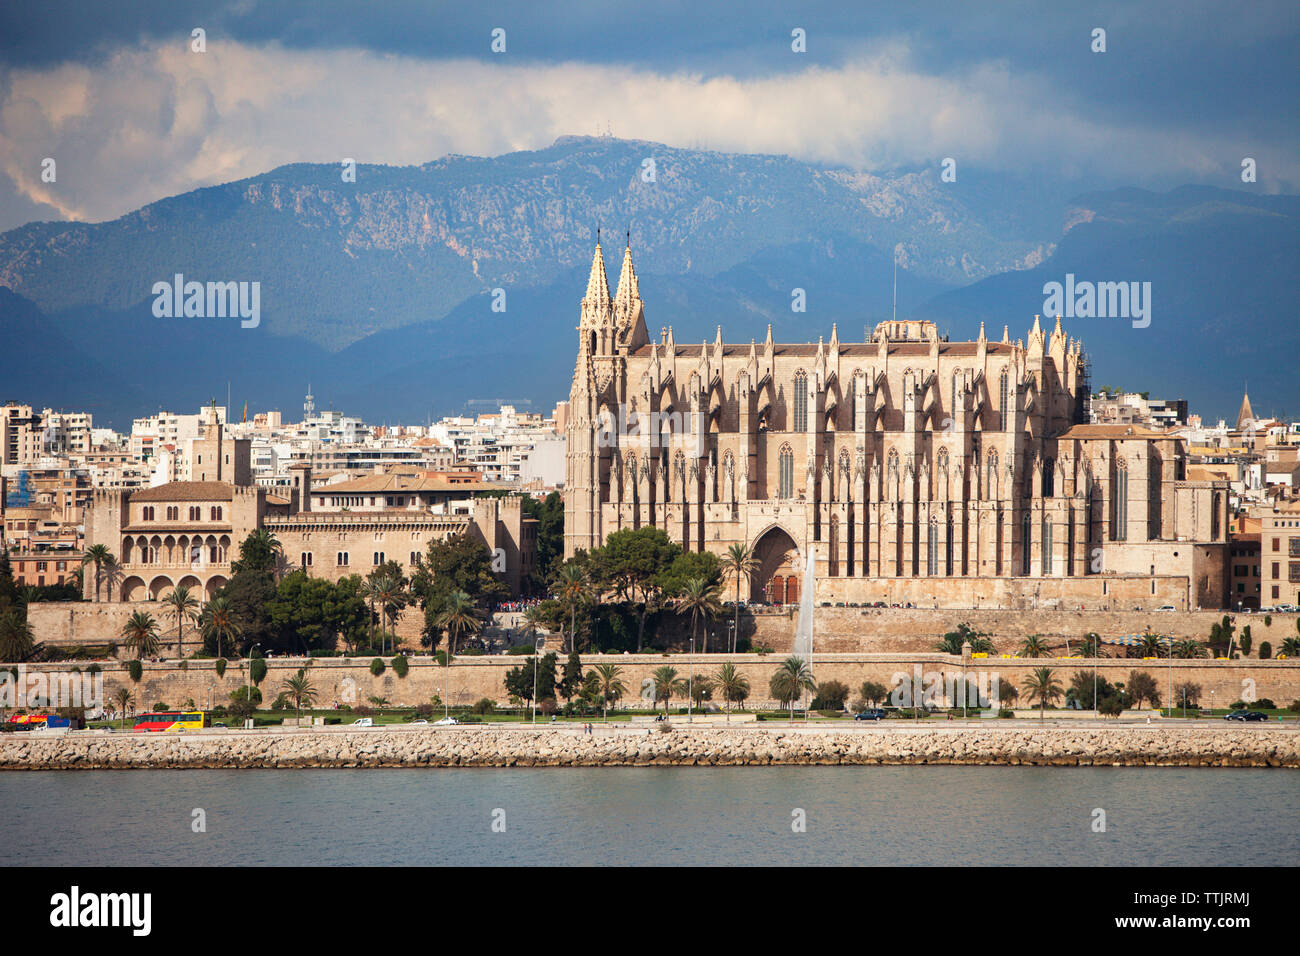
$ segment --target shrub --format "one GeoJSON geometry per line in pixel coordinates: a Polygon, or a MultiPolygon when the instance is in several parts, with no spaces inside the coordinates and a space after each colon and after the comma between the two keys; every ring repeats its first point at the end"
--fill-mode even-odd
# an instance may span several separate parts
{"type": "Polygon", "coordinates": [[[178,669],[182,671],[188,671],[188,660],[181,660],[178,665],[178,669]]]}
{"type": "Polygon", "coordinates": [[[427,718],[433,715],[434,709],[432,705],[423,703],[418,705],[414,708],[413,717],[420,718],[427,718]]]}
{"type": "Polygon", "coordinates": [[[127,671],[128,675],[133,682],[140,682],[143,671],[142,663],[138,660],[132,660],[127,662],[127,671]]]}
{"type": "Polygon", "coordinates": [[[1272,644],[1268,641],[1261,641],[1259,648],[1259,659],[1263,660],[1272,658],[1272,644]]]}
{"type": "Polygon", "coordinates": [[[471,715],[464,715],[457,719],[461,724],[472,724],[483,723],[481,716],[471,715]]]}
{"type": "Polygon", "coordinates": [[[358,705],[351,709],[354,716],[361,717],[372,716],[376,713],[371,707],[364,705],[358,705]]]}
{"type": "Polygon", "coordinates": [[[250,678],[253,684],[259,685],[265,677],[267,673],[267,665],[265,659],[257,657],[250,660],[250,678]]]}
{"type": "Polygon", "coordinates": [[[551,716],[557,713],[558,707],[556,700],[552,697],[548,697],[539,702],[538,708],[544,715],[551,716]]]}
{"type": "Polygon", "coordinates": [[[409,664],[407,658],[403,655],[397,655],[391,660],[392,668],[396,675],[400,678],[406,677],[409,670],[409,664]]]}
{"type": "Polygon", "coordinates": [[[819,709],[815,708],[813,709],[821,716],[825,718],[834,718],[843,716],[844,711],[827,708],[823,708],[819,709]]]}
{"type": "Polygon", "coordinates": [[[488,714],[494,712],[496,708],[495,701],[487,697],[483,697],[474,704],[471,709],[474,714],[488,714]]]}
{"type": "Polygon", "coordinates": [[[217,675],[220,678],[224,677],[227,667],[228,661],[224,658],[218,658],[215,662],[214,668],[217,675]]]}
{"type": "Polygon", "coordinates": [[[1101,699],[1097,709],[1099,714],[1103,716],[1117,717],[1122,713],[1124,706],[1118,694],[1101,699]]]}
{"type": "Polygon", "coordinates": [[[1300,699],[1296,699],[1298,700],[1293,700],[1287,709],[1292,712],[1300,712],[1300,699]]]}
{"type": "Polygon", "coordinates": [[[213,707],[211,711],[210,716],[214,718],[224,718],[227,714],[227,708],[223,705],[218,704],[213,707]]]}
{"type": "Polygon", "coordinates": [[[842,711],[850,693],[849,687],[840,681],[830,680],[821,683],[818,687],[816,695],[811,703],[811,708],[815,710],[821,710],[842,711]]]}
{"type": "Polygon", "coordinates": [[[1269,710],[1278,709],[1274,701],[1270,698],[1261,698],[1253,703],[1252,709],[1269,710]]]}
{"type": "Polygon", "coordinates": [[[153,710],[156,712],[164,712],[169,710],[169,708],[165,702],[156,702],[153,706],[153,710]]]}
{"type": "Polygon", "coordinates": [[[99,664],[93,663],[86,667],[86,673],[92,675],[101,673],[102,669],[99,664]]]}
{"type": "Polygon", "coordinates": [[[1266,614],[1264,618],[1265,627],[1271,627],[1272,620],[1270,615],[1266,614]]]}
{"type": "Polygon", "coordinates": [[[380,658],[374,658],[370,664],[369,669],[372,675],[379,676],[384,673],[385,667],[384,661],[380,658]]]}
{"type": "Polygon", "coordinates": [[[1009,719],[1014,718],[1014,711],[1006,708],[998,710],[998,718],[1005,719],[1009,719]]]}

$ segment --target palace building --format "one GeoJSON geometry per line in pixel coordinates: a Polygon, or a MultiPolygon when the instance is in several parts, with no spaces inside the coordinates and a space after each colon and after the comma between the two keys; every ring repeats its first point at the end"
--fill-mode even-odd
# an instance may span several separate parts
{"type": "Polygon", "coordinates": [[[651,340],[630,249],[625,249],[616,290],[611,296],[599,241],[580,311],[578,350],[566,429],[565,556],[600,545],[611,531],[656,526],[687,550],[723,553],[736,542],[751,548],[761,567],[750,579],[751,601],[795,602],[806,560],[813,559],[818,602],[885,602],[962,607],[1222,607],[1227,593],[1228,484],[1186,480],[1186,442],[1161,429],[1129,424],[1087,424],[1088,366],[1082,344],[1066,335],[1058,319],[1049,333],[1036,316],[1026,339],[993,341],[949,342],[926,320],[880,322],[866,343],[840,342],[836,328],[815,343],[760,342],[726,344],[719,325],[713,342],[679,345],[670,326],[651,340]]]}

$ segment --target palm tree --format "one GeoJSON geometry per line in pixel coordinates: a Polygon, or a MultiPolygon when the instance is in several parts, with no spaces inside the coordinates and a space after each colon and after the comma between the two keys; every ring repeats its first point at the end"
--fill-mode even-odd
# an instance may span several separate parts
{"type": "Polygon", "coordinates": [[[123,687],[118,689],[113,698],[117,702],[120,721],[119,728],[124,727],[124,721],[128,708],[132,702],[132,693],[128,688],[123,687]]]}
{"type": "Polygon", "coordinates": [[[24,611],[18,607],[4,607],[0,617],[0,660],[8,662],[23,662],[31,653],[35,643],[33,628],[27,620],[24,611]]]}
{"type": "Polygon", "coordinates": [[[284,679],[281,684],[281,690],[294,700],[299,721],[303,706],[311,707],[314,703],[316,698],[316,692],[307,675],[304,668],[300,668],[294,676],[284,679]]]}
{"type": "Polygon", "coordinates": [[[569,636],[569,646],[561,649],[572,651],[576,648],[576,606],[589,594],[589,586],[584,571],[574,563],[567,563],[561,566],[556,576],[557,596],[570,607],[571,625],[569,636]]]}
{"type": "Polygon", "coordinates": [[[652,673],[655,691],[655,701],[663,700],[665,707],[665,716],[668,716],[668,704],[673,694],[687,693],[687,683],[680,678],[677,671],[671,667],[666,665],[658,668],[652,673]]]}
{"type": "Polygon", "coordinates": [[[1158,635],[1148,632],[1141,636],[1140,650],[1144,657],[1158,657],[1162,656],[1162,640],[1158,635]]]}
{"type": "Polygon", "coordinates": [[[391,576],[385,576],[374,582],[374,597],[378,601],[381,617],[381,623],[391,626],[395,634],[396,618],[407,602],[408,596],[401,579],[391,576]]]}
{"type": "Polygon", "coordinates": [[[736,584],[736,596],[731,651],[735,650],[735,642],[738,638],[739,630],[739,614],[741,587],[741,579],[752,580],[752,575],[759,569],[760,565],[751,548],[742,543],[735,543],[730,546],[720,561],[720,569],[724,575],[734,575],[736,584]]]}
{"type": "Polygon", "coordinates": [[[538,631],[545,629],[546,622],[540,605],[534,605],[527,608],[522,614],[522,630],[529,643],[533,643],[538,631]]]}
{"type": "Polygon", "coordinates": [[[610,703],[619,699],[627,692],[627,687],[620,677],[621,668],[613,664],[605,663],[596,665],[594,671],[600,693],[603,699],[603,711],[602,722],[606,722],[608,709],[610,703]]]}
{"type": "Polygon", "coordinates": [[[137,660],[156,654],[159,647],[158,626],[152,615],[143,611],[135,611],[123,626],[122,633],[127,649],[135,651],[137,660]]]}
{"type": "Polygon", "coordinates": [[[1288,637],[1282,641],[1279,650],[1289,658],[1294,657],[1300,657],[1300,638],[1294,637],[1288,637]]]}
{"type": "Polygon", "coordinates": [[[1096,658],[1101,656],[1100,651],[1100,636],[1094,632],[1090,632],[1081,639],[1079,650],[1080,656],[1087,658],[1096,658]]]}
{"type": "Polygon", "coordinates": [[[1023,640],[1019,650],[1016,655],[1023,658],[1037,658],[1047,656],[1050,649],[1041,635],[1034,634],[1029,636],[1023,640]]]}
{"type": "Polygon", "coordinates": [[[233,640],[241,636],[241,629],[234,619],[233,609],[229,599],[221,595],[211,599],[204,608],[199,622],[205,639],[216,637],[218,658],[223,657],[223,640],[233,640]]]}
{"type": "Polygon", "coordinates": [[[815,693],[817,685],[808,663],[797,656],[791,656],[785,660],[769,682],[769,688],[772,696],[790,709],[790,719],[793,723],[793,703],[800,699],[805,691],[815,693]]]}
{"type": "Polygon", "coordinates": [[[366,578],[361,582],[361,591],[367,602],[369,610],[368,620],[369,624],[369,646],[373,649],[374,628],[375,620],[375,605],[379,597],[380,587],[378,579],[366,578]]]}
{"type": "Polygon", "coordinates": [[[1033,670],[1022,682],[1022,687],[1029,701],[1038,700],[1040,704],[1040,719],[1044,717],[1046,704],[1062,696],[1065,687],[1055,678],[1052,668],[1041,667],[1033,670]]]}
{"type": "Polygon", "coordinates": [[[727,717],[728,723],[732,703],[741,703],[749,696],[751,687],[748,678],[739,672],[734,663],[728,662],[722,664],[714,679],[717,688],[727,703],[727,717]]]}
{"type": "Polygon", "coordinates": [[[190,587],[186,585],[178,585],[163,599],[163,603],[169,607],[176,618],[178,627],[178,657],[183,659],[183,623],[185,619],[196,620],[198,615],[199,602],[193,595],[190,587]]]}
{"type": "Polygon", "coordinates": [[[82,566],[93,563],[95,567],[95,601],[99,601],[102,568],[109,563],[115,563],[115,559],[106,544],[95,544],[88,547],[82,557],[82,566]]]}
{"type": "Polygon", "coordinates": [[[475,603],[465,591],[455,590],[450,593],[443,611],[437,618],[437,625],[448,633],[449,643],[446,655],[448,663],[455,652],[457,638],[470,634],[478,633],[482,626],[475,603]]]}
{"type": "MultiPolygon", "coordinates": [[[[1185,639],[1175,643],[1172,656],[1182,659],[1192,659],[1203,658],[1208,655],[1208,650],[1201,642],[1191,639],[1185,639]]],[[[1300,648],[1300,641],[1296,645],[1300,648]]]]}
{"type": "MultiPolygon", "coordinates": [[[[684,583],[682,594],[673,601],[679,613],[689,612],[691,619],[691,627],[692,647],[698,630],[698,622],[701,617],[713,617],[721,612],[721,606],[718,601],[718,587],[710,584],[704,577],[688,578],[684,583]]],[[[707,630],[706,630],[704,649],[707,654],[707,630]]]]}

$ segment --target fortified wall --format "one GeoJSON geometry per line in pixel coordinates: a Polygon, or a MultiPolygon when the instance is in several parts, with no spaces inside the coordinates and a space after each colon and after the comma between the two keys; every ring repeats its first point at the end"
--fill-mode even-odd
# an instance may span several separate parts
{"type": "MultiPolygon", "coordinates": [[[[469,705],[487,696],[503,706],[509,702],[504,683],[507,670],[524,664],[526,657],[461,657],[449,669],[429,658],[413,658],[406,677],[399,677],[389,665],[378,677],[368,670],[373,658],[271,659],[260,687],[266,707],[277,697],[283,680],[305,666],[317,696],[316,707],[326,709],[339,705],[369,705],[372,697],[384,698],[392,707],[430,703],[435,695],[455,706],[469,705]]],[[[1163,699],[1170,697],[1168,688],[1189,680],[1202,688],[1202,706],[1227,706],[1252,687],[1256,697],[1270,697],[1282,707],[1300,697],[1300,661],[1156,661],[1102,659],[1096,662],[1098,674],[1112,682],[1127,682],[1130,671],[1142,670],[1154,676],[1163,699]]],[[[813,654],[812,667],[816,681],[838,680],[850,686],[854,698],[862,682],[869,680],[891,687],[898,673],[914,674],[918,665],[926,681],[933,675],[997,678],[1019,688],[1030,670],[1050,666],[1064,687],[1076,671],[1092,673],[1094,661],[1079,659],[973,659],[964,667],[960,657],[930,653],[882,655],[844,654],[813,654]]],[[[231,661],[220,678],[212,661],[145,663],[141,681],[132,683],[123,664],[103,663],[104,694],[110,701],[119,687],[129,688],[139,709],[151,708],[158,702],[176,708],[191,700],[201,709],[229,703],[229,695],[249,680],[245,661],[231,661]]],[[[768,682],[781,664],[781,655],[642,655],[582,655],[584,672],[603,662],[616,664],[629,693],[623,704],[649,708],[650,702],[639,700],[657,668],[671,665],[684,680],[691,674],[714,674],[728,660],[751,682],[750,708],[774,709],[768,682]]],[[[27,665],[26,674],[66,672],[70,664],[27,665]]]]}

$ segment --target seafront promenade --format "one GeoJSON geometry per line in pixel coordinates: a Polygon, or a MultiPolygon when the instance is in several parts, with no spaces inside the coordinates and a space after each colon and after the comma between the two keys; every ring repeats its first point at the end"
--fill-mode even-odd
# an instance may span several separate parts
{"type": "Polygon", "coordinates": [[[580,725],[548,726],[393,727],[381,729],[313,728],[242,731],[216,730],[172,735],[98,732],[6,734],[0,741],[0,770],[269,768],[747,766],[796,765],[956,765],[1300,768],[1300,729],[1285,725],[1239,727],[1134,723],[1105,726],[1053,725],[1030,726],[1031,721],[971,721],[938,727],[895,722],[869,726],[824,729],[809,725],[775,723],[738,727],[691,725],[675,720],[669,727],[595,724],[589,734],[580,725]]]}

